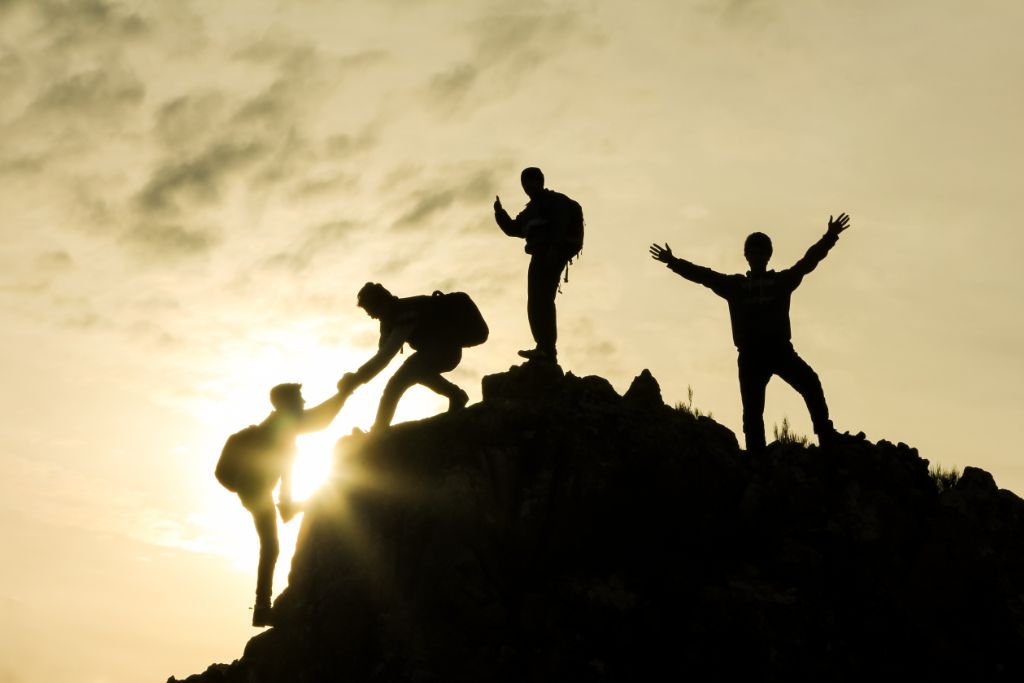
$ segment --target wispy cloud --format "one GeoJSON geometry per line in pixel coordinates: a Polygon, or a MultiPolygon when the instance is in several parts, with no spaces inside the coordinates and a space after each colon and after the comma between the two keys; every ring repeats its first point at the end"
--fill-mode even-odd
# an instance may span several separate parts
{"type": "Polygon", "coordinates": [[[218,235],[211,230],[185,226],[177,223],[168,223],[155,220],[149,222],[141,222],[134,225],[126,235],[126,242],[139,249],[148,257],[187,257],[206,253],[220,242],[218,235]]]}
{"type": "Polygon", "coordinates": [[[145,87],[137,77],[122,68],[109,68],[88,70],[70,74],[60,79],[45,89],[30,106],[29,114],[51,114],[100,117],[113,115],[123,108],[139,104],[145,96],[145,87]]]}
{"type": "Polygon", "coordinates": [[[69,253],[64,250],[51,250],[42,253],[37,256],[35,260],[36,268],[41,271],[54,273],[66,271],[74,267],[74,261],[69,253]]]}
{"type": "Polygon", "coordinates": [[[38,14],[52,47],[73,48],[86,43],[94,43],[98,41],[140,37],[148,31],[149,24],[139,13],[126,9],[122,3],[109,2],[105,0],[9,0],[6,4],[10,7],[24,6],[33,8],[38,14]]]}
{"type": "Polygon", "coordinates": [[[206,142],[211,134],[211,128],[215,130],[218,123],[223,121],[226,98],[223,93],[212,90],[200,90],[172,98],[159,106],[154,116],[153,132],[158,143],[170,149],[192,148],[198,143],[206,142]]]}
{"type": "Polygon", "coordinates": [[[299,244],[292,250],[279,252],[266,260],[265,266],[273,268],[282,267],[294,273],[302,273],[308,270],[314,259],[329,252],[346,243],[361,227],[358,223],[346,220],[337,220],[318,225],[307,230],[299,244]]]}
{"type": "Polygon", "coordinates": [[[399,218],[394,225],[395,229],[404,230],[421,226],[434,218],[438,214],[458,203],[466,203],[476,206],[494,196],[498,184],[495,178],[495,171],[489,168],[471,170],[467,175],[464,170],[451,180],[443,180],[428,188],[414,190],[408,200],[412,205],[399,218]]]}
{"type": "MultiPolygon", "coordinates": [[[[489,79],[488,72],[498,72],[494,80],[514,88],[523,77],[540,68],[548,61],[560,53],[578,46],[588,32],[584,17],[578,10],[560,9],[553,11],[538,5],[528,5],[512,11],[505,10],[473,20],[468,27],[472,42],[471,53],[467,59],[433,75],[427,87],[428,96],[436,103],[451,107],[463,104],[481,82],[489,79]]],[[[492,88],[491,95],[499,92],[492,88]]]]}
{"type": "Polygon", "coordinates": [[[212,203],[219,199],[222,188],[226,181],[234,172],[247,168],[267,154],[267,148],[262,142],[246,142],[224,141],[215,143],[195,156],[181,160],[169,160],[155,170],[136,198],[137,207],[145,214],[172,212],[180,208],[181,202],[212,203]]]}

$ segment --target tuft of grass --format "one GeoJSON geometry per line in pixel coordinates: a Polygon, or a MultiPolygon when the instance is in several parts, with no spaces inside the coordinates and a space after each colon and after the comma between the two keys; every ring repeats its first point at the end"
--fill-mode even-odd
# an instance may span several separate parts
{"type": "Polygon", "coordinates": [[[787,418],[784,416],[780,425],[778,424],[774,425],[773,430],[775,440],[783,444],[794,444],[806,447],[810,444],[807,436],[799,435],[793,432],[787,418]]]}
{"type": "Polygon", "coordinates": [[[678,402],[674,405],[675,409],[688,414],[696,418],[703,417],[713,418],[711,413],[704,413],[698,408],[694,407],[693,402],[693,398],[694,394],[692,386],[688,385],[687,390],[687,402],[678,402]]]}
{"type": "Polygon", "coordinates": [[[942,468],[939,464],[929,466],[929,473],[937,488],[940,493],[954,487],[960,478],[961,472],[954,467],[947,469],[942,468]]]}

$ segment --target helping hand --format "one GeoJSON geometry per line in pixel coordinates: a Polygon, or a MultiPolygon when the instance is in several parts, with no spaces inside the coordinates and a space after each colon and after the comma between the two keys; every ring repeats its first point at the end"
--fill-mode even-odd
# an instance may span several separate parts
{"type": "Polygon", "coordinates": [[[346,373],[339,381],[337,384],[338,393],[346,397],[352,394],[360,384],[355,373],[346,373]]]}
{"type": "Polygon", "coordinates": [[[849,218],[846,213],[842,213],[838,217],[834,219],[830,216],[827,230],[828,234],[837,236],[849,227],[849,218]]]}
{"type": "Polygon", "coordinates": [[[500,197],[496,196],[494,204],[493,203],[493,208],[496,213],[504,210],[500,200],[500,197]]]}
{"type": "Polygon", "coordinates": [[[655,243],[650,246],[649,252],[654,259],[664,263],[669,264],[673,261],[674,257],[668,243],[663,247],[655,243]]]}

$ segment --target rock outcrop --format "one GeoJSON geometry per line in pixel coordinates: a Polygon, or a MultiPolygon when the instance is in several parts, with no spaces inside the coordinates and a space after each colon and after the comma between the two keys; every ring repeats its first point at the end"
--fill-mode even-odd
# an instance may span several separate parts
{"type": "Polygon", "coordinates": [[[339,441],[337,474],[306,513],[287,588],[274,605],[278,625],[252,638],[240,659],[187,678],[187,682],[446,681],[592,681],[727,680],[741,675],[762,680],[859,680],[879,675],[910,680],[1019,680],[1024,671],[1024,503],[975,467],[942,492],[915,450],[903,444],[852,442],[831,450],[776,443],[758,458],[748,458],[730,431],[712,420],[664,405],[656,380],[646,370],[622,397],[601,377],[576,377],[551,366],[528,364],[483,379],[484,401],[458,412],[396,426],[378,435],[354,435],[339,441]]]}

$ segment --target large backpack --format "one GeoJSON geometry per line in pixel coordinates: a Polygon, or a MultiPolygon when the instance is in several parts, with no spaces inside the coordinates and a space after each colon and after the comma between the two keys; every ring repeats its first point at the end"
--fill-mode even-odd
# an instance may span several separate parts
{"type": "Polygon", "coordinates": [[[415,349],[419,349],[431,342],[440,342],[464,348],[482,344],[488,339],[489,329],[479,309],[469,296],[463,292],[444,293],[436,291],[430,296],[411,297],[406,300],[416,311],[418,321],[415,329],[409,339],[410,345],[415,349]]]}
{"type": "Polygon", "coordinates": [[[556,239],[566,258],[570,262],[579,256],[583,248],[585,224],[581,205],[569,197],[559,193],[559,202],[556,210],[555,225],[556,239]]]}
{"type": "Polygon", "coordinates": [[[215,476],[224,487],[233,492],[258,492],[264,489],[272,489],[280,474],[276,460],[272,440],[266,429],[256,425],[252,425],[229,436],[223,448],[215,469],[215,476]]]}

